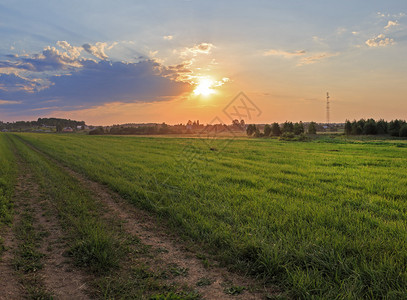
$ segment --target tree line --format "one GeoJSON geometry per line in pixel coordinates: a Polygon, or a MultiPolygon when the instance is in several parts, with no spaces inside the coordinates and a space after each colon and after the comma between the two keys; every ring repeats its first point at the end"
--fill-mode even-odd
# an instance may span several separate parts
{"type": "Polygon", "coordinates": [[[77,121],[68,119],[52,118],[38,118],[37,121],[25,121],[7,122],[5,123],[0,121],[0,129],[15,130],[20,130],[30,128],[41,127],[45,126],[46,127],[55,127],[58,132],[58,128],[60,132],[64,127],[68,127],[75,128],[78,126],[84,126],[86,125],[84,121],[77,121]]]}
{"type": "Polygon", "coordinates": [[[288,137],[292,137],[298,135],[302,135],[306,132],[309,134],[316,134],[318,126],[316,122],[311,122],[305,125],[302,121],[295,123],[287,121],[281,125],[281,127],[279,123],[266,124],[262,133],[259,128],[259,127],[254,124],[247,125],[246,132],[248,136],[263,137],[279,136],[288,137]]]}
{"type": "Polygon", "coordinates": [[[356,120],[352,121],[346,120],[345,125],[345,135],[390,135],[396,137],[407,137],[407,124],[405,120],[398,120],[398,119],[388,122],[382,119],[377,121],[373,119],[361,119],[357,121],[356,120]]]}

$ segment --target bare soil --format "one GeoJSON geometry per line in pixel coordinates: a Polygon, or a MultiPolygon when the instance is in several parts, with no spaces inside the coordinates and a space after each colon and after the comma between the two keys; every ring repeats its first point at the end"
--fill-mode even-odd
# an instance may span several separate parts
{"type": "Polygon", "coordinates": [[[5,249],[1,257],[0,262],[0,299],[21,299],[22,295],[22,290],[21,286],[18,281],[13,265],[13,252],[15,251],[17,244],[12,228],[4,226],[0,228],[2,231],[2,237],[4,241],[4,247],[5,249]]]}

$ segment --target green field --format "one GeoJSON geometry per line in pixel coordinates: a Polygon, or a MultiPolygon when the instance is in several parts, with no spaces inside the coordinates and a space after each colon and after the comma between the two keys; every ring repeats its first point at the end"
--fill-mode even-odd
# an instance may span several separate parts
{"type": "Polygon", "coordinates": [[[12,220],[12,209],[13,205],[11,199],[13,191],[13,187],[15,179],[15,170],[14,157],[10,147],[9,141],[6,136],[0,134],[0,255],[3,248],[2,244],[3,244],[1,235],[4,224],[9,224],[12,220]]]}
{"type": "MultiPolygon", "coordinates": [[[[367,140],[363,141],[325,138],[307,142],[286,142],[273,139],[199,140],[201,139],[62,135],[40,134],[17,134],[12,139],[25,141],[64,164],[94,180],[106,185],[131,203],[162,217],[176,233],[200,244],[228,266],[266,279],[271,284],[276,284],[294,298],[402,298],[407,297],[407,204],[407,145],[406,141],[367,140]]],[[[0,135],[2,153],[7,152],[4,135],[0,135]]],[[[7,165],[2,162],[2,173],[7,172],[7,165]]]]}

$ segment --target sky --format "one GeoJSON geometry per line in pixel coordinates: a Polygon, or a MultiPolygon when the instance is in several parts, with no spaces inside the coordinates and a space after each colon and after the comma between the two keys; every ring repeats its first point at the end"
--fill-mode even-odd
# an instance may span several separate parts
{"type": "Polygon", "coordinates": [[[87,124],[100,125],[154,122],[172,124],[185,123],[189,120],[198,120],[202,123],[230,123],[233,118],[243,119],[248,123],[266,123],[290,121],[306,121],[326,122],[326,92],[330,93],[330,122],[343,122],[347,119],[371,118],[388,120],[407,117],[407,1],[346,0],[340,1],[323,0],[213,1],[178,0],[152,1],[119,0],[113,1],[73,0],[45,1],[0,0],[0,121],[34,120],[40,117],[56,117],[84,120],[87,124]]]}

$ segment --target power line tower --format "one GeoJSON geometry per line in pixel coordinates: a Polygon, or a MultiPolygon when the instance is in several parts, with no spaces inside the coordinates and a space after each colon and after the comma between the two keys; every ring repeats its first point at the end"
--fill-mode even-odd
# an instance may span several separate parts
{"type": "Polygon", "coordinates": [[[329,126],[330,122],[330,105],[329,98],[330,100],[329,92],[327,92],[327,95],[326,100],[327,98],[326,107],[326,116],[327,126],[329,126]]]}

